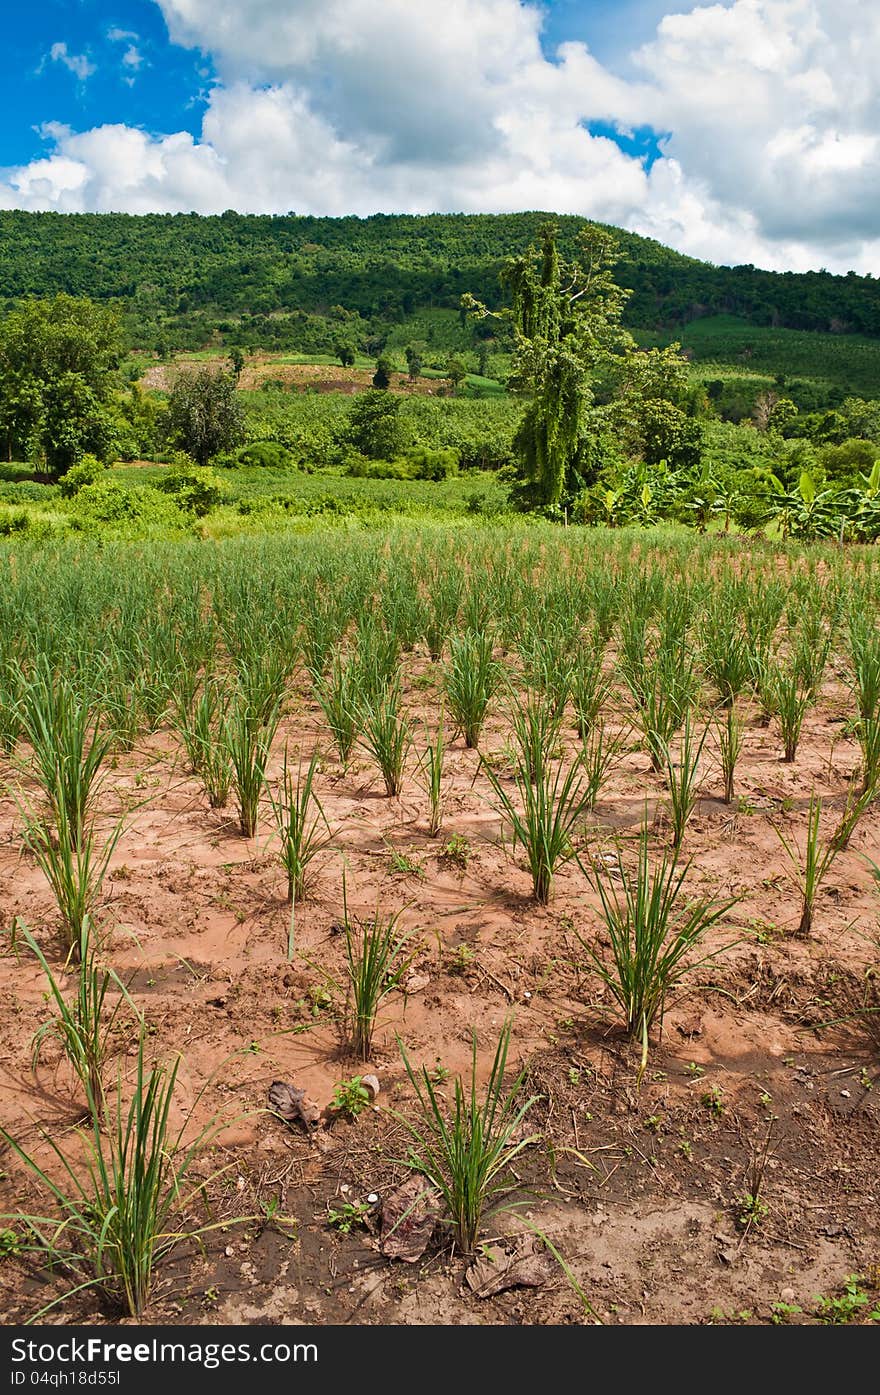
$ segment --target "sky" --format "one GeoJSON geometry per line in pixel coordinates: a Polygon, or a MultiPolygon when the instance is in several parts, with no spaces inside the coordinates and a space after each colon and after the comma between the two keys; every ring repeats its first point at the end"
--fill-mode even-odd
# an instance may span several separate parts
{"type": "Polygon", "coordinates": [[[367,214],[378,212],[504,212],[534,209],[578,214],[630,229],[713,263],[880,274],[880,2],[876,0],[726,0],[694,7],[685,0],[280,0],[40,0],[38,4],[5,6],[0,107],[0,208],[73,211],[367,214]]]}

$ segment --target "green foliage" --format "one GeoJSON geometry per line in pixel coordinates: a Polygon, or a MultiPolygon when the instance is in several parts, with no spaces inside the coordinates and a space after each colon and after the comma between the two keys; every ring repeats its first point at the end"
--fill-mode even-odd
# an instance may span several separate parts
{"type": "Polygon", "coordinates": [[[232,449],[241,443],[244,433],[243,409],[236,393],[236,379],[232,375],[210,368],[178,372],[169,395],[166,427],[168,438],[204,467],[213,456],[232,449]]]}
{"type": "Polygon", "coordinates": [[[106,463],[97,459],[95,455],[85,454],[76,465],[71,466],[69,470],[63,475],[59,488],[59,492],[63,498],[73,498],[84,487],[95,483],[101,479],[106,468],[106,463]]]}
{"type": "Polygon", "coordinates": [[[592,880],[598,893],[610,947],[607,955],[578,933],[589,962],[623,1012],[627,1032],[642,1042],[642,1070],[647,1062],[649,1033],[656,1020],[662,1021],[669,990],[696,965],[690,954],[710,928],[725,916],[735,900],[720,901],[715,898],[685,899],[685,879],[690,863],[679,870],[677,849],[671,854],[664,852],[652,866],[647,824],[640,831],[636,872],[608,867],[600,861],[594,862],[592,880]],[[622,895],[618,888],[618,877],[622,878],[622,895]]]}
{"type": "Polygon", "coordinates": [[[432,1076],[424,1066],[416,1073],[401,1042],[400,1046],[407,1074],[416,1094],[418,1113],[416,1119],[398,1116],[413,1140],[409,1165],[424,1175],[442,1196],[455,1242],[468,1255],[474,1252],[487,1207],[497,1212],[499,1199],[511,1193],[515,1184],[512,1165],[517,1155],[537,1140],[537,1135],[522,1136],[521,1126],[538,1097],[523,1098],[525,1069],[506,1088],[504,1081],[512,1025],[506,1022],[499,1037],[490,1074],[480,1100],[477,1088],[477,1038],[473,1033],[470,1080],[465,1084],[460,1075],[455,1078],[451,1112],[438,1094],[432,1076]]]}
{"type": "Polygon", "coordinates": [[[181,460],[176,460],[167,473],[160,481],[160,488],[174,499],[179,508],[198,517],[203,517],[222,501],[227,491],[227,484],[211,467],[197,465],[183,456],[181,460]]]}
{"type": "Polygon", "coordinates": [[[0,440],[4,440],[6,457],[26,457],[42,465],[53,475],[61,475],[89,452],[105,461],[114,453],[117,443],[111,397],[121,345],[117,311],[64,293],[49,300],[28,300],[0,322],[0,440]]]}
{"type": "Polygon", "coordinates": [[[345,429],[345,437],[353,448],[369,459],[376,460],[391,460],[400,454],[405,442],[400,420],[401,399],[381,390],[374,389],[358,396],[350,410],[345,429]]]}
{"type": "Polygon", "coordinates": [[[278,441],[261,440],[240,448],[236,454],[237,463],[247,467],[280,470],[289,469],[294,464],[290,451],[278,441]]]}

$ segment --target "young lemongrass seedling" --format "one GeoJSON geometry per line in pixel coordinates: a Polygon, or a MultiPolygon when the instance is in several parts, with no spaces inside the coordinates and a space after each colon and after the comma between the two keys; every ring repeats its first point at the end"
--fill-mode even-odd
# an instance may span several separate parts
{"type": "Polygon", "coordinates": [[[518,845],[523,848],[532,878],[533,896],[539,904],[546,905],[550,901],[555,873],[575,857],[574,837],[579,824],[589,809],[591,791],[583,777],[581,763],[576,759],[567,771],[545,751],[528,752],[519,747],[514,764],[514,779],[518,796],[516,801],[484,759],[481,764],[497,798],[499,811],[509,824],[514,848],[518,845]]]}
{"type": "Polygon", "coordinates": [[[694,900],[686,896],[684,883],[691,862],[679,869],[679,851],[663,852],[656,863],[652,863],[648,824],[644,821],[639,837],[637,866],[634,874],[621,867],[623,892],[618,891],[614,870],[597,860],[591,873],[582,867],[598,892],[609,945],[608,955],[577,933],[589,962],[623,1012],[626,1032],[641,1041],[642,1055],[639,1076],[644,1072],[648,1056],[649,1034],[655,1023],[662,1026],[668,993],[684,975],[729,947],[713,951],[695,962],[689,954],[734,905],[736,898],[723,900],[713,897],[694,900]]]}
{"type": "Polygon", "coordinates": [[[794,665],[787,667],[777,666],[766,671],[761,690],[768,693],[772,707],[779,719],[783,743],[783,760],[787,763],[793,762],[796,756],[804,719],[809,705],[809,695],[794,665]]]}
{"type": "Polygon", "coordinates": [[[364,696],[360,679],[360,671],[354,658],[344,659],[337,653],[332,659],[329,674],[316,681],[315,694],[326,718],[343,765],[347,765],[359,733],[359,711],[364,696]]]}
{"type": "Polygon", "coordinates": [[[843,845],[834,835],[824,844],[820,837],[820,825],[822,810],[822,802],[819,796],[813,793],[810,800],[804,849],[802,854],[796,844],[776,825],[775,830],[789,860],[791,867],[789,879],[801,895],[801,916],[795,935],[806,936],[811,932],[816,902],[820,888],[843,845]]]}
{"type": "Polygon", "coordinates": [[[539,690],[544,696],[554,717],[560,720],[571,690],[575,646],[572,636],[560,626],[556,626],[550,634],[531,633],[520,645],[520,652],[523,662],[526,682],[539,690]]]}
{"type": "Polygon", "coordinates": [[[554,705],[543,693],[527,692],[524,698],[514,699],[511,711],[514,739],[524,767],[528,772],[530,780],[534,782],[558,749],[562,718],[554,705]]]}
{"type": "Polygon", "coordinates": [[[372,702],[398,681],[400,658],[400,644],[396,634],[378,623],[369,612],[358,625],[355,658],[357,669],[357,681],[361,702],[372,702]]]}
{"type": "Polygon", "coordinates": [[[345,882],[343,877],[344,914],[343,919],[348,984],[349,1036],[352,1049],[362,1061],[370,1057],[377,1016],[382,1003],[391,992],[400,987],[411,967],[415,954],[406,952],[415,932],[402,932],[398,928],[402,910],[387,919],[378,910],[370,920],[357,920],[349,914],[345,882]]]}
{"type": "Polygon", "coordinates": [[[850,686],[856,697],[859,717],[863,723],[880,719],[880,638],[872,618],[853,616],[850,621],[849,644],[851,671],[850,686]]]}
{"type": "Polygon", "coordinates": [[[244,837],[253,838],[257,832],[260,796],[264,787],[270,750],[280,716],[278,707],[261,720],[261,715],[250,706],[242,693],[236,693],[224,726],[224,734],[232,767],[241,831],[244,837]]]}
{"type": "Polygon", "coordinates": [[[814,608],[805,613],[796,638],[792,661],[793,668],[809,703],[815,702],[818,697],[834,639],[834,628],[826,624],[820,611],[814,608]]]}
{"type": "Polygon", "coordinates": [[[689,711],[685,718],[680,745],[678,762],[674,761],[668,745],[665,750],[665,767],[670,799],[673,837],[672,844],[674,849],[680,848],[686,827],[696,803],[698,786],[698,767],[709,729],[707,725],[698,741],[694,733],[689,711]]]}
{"type": "Polygon", "coordinates": [[[611,683],[603,674],[603,647],[598,633],[578,649],[571,674],[571,695],[579,738],[585,745],[609,694],[611,683]]]}
{"type": "Polygon", "coordinates": [[[626,738],[624,734],[609,736],[606,727],[601,722],[591,726],[580,756],[585,785],[586,810],[590,811],[594,809],[608,775],[626,748],[626,738]]]}
{"type": "Polygon", "coordinates": [[[151,1294],[157,1265],[179,1244],[235,1222],[226,1219],[195,1227],[189,1218],[196,1200],[205,1199],[207,1188],[235,1164],[227,1164],[207,1177],[197,1163],[229,1121],[215,1117],[187,1144],[183,1131],[210,1081],[198,1093],[178,1130],[170,1122],[180,1058],[169,1068],[157,1064],[148,1070],[145,1061],[145,1034],[140,1034],[135,1076],[130,1090],[119,1074],[104,1128],[97,1102],[89,1095],[90,1128],[79,1133],[81,1150],[74,1161],[48,1133],[42,1136],[56,1163],[51,1177],[42,1164],[0,1125],[0,1136],[52,1201],[52,1216],[15,1212],[15,1221],[30,1239],[25,1248],[46,1260],[49,1271],[72,1277],[72,1286],[41,1308],[31,1321],[37,1321],[73,1294],[95,1289],[119,1313],[137,1320],[143,1314],[151,1294]]]}
{"type": "Polygon", "coordinates": [[[301,760],[295,773],[289,762],[288,751],[285,747],[280,785],[277,795],[269,794],[281,842],[281,861],[287,876],[287,902],[301,901],[306,895],[309,870],[316,857],[331,843],[333,834],[323,808],[314,788],[315,777],[319,767],[319,753],[315,751],[304,774],[301,760]]]}
{"type": "Polygon", "coordinates": [[[511,1166],[519,1153],[539,1140],[538,1133],[523,1137],[522,1123],[540,1096],[523,1097],[526,1074],[525,1068],[507,1086],[504,1081],[512,1026],[508,1021],[501,1031],[488,1081],[479,1097],[477,1078],[477,1036],[473,1032],[470,1079],[466,1085],[460,1075],[455,1078],[451,1111],[439,1094],[428,1068],[414,1069],[399,1038],[398,1042],[408,1076],[416,1094],[418,1117],[396,1116],[409,1132],[413,1144],[407,1164],[425,1176],[442,1198],[455,1243],[465,1256],[474,1253],[484,1219],[508,1208],[499,1204],[518,1184],[511,1166]]]}
{"type": "Polygon", "coordinates": [[[100,787],[103,765],[112,748],[113,735],[99,730],[99,718],[85,696],[77,692],[71,680],[53,672],[47,661],[40,659],[23,693],[21,710],[24,733],[32,748],[33,759],[23,768],[36,779],[49,805],[50,817],[60,838],[62,829],[74,848],[83,836],[100,787]]]}
{"type": "Polygon", "coordinates": [[[406,713],[401,710],[399,678],[380,694],[365,700],[360,709],[359,718],[362,728],[361,742],[377,762],[383,777],[388,797],[396,797],[401,792],[406,758],[412,739],[410,724],[406,713]]]}
{"type": "Polygon", "coordinates": [[[68,825],[66,806],[60,804],[54,822],[49,823],[34,811],[25,807],[24,844],[33,855],[50,885],[61,916],[63,932],[70,958],[77,960],[82,945],[87,942],[101,896],[104,881],[110,861],[124,830],[125,818],[118,819],[103,836],[99,833],[93,820],[80,827],[76,836],[68,825]]]}
{"type": "Polygon", "coordinates": [[[743,739],[741,723],[733,702],[723,710],[723,714],[716,722],[716,731],[718,739],[720,759],[724,788],[723,799],[726,804],[731,804],[734,798],[736,768],[742,749],[743,739]]]}
{"type": "Polygon", "coordinates": [[[665,753],[671,739],[682,723],[693,695],[692,689],[683,681],[679,683],[675,676],[666,671],[666,666],[655,661],[644,677],[644,684],[636,714],[636,718],[642,729],[646,749],[654,771],[659,772],[664,769],[665,753]]]}
{"type": "Polygon", "coordinates": [[[112,1034],[124,1007],[129,1007],[142,1027],[143,1019],[123,982],[112,969],[100,966],[95,939],[90,923],[86,920],[78,955],[79,963],[76,972],[76,995],[70,999],[65,996],[61,985],[29,929],[19,921],[17,929],[43,970],[57,1013],[38,1029],[32,1042],[32,1066],[35,1071],[46,1042],[51,1039],[59,1041],[82,1089],[85,1101],[96,1109],[101,1120],[106,1116],[106,1104],[103,1077],[112,1034]],[[112,988],[114,997],[107,998],[112,988]]]}
{"type": "Polygon", "coordinates": [[[724,709],[729,709],[749,684],[752,672],[751,651],[747,636],[741,627],[738,614],[730,601],[727,607],[719,605],[713,608],[703,632],[702,659],[707,676],[714,683],[724,709]]]}
{"type": "Polygon", "coordinates": [[[491,637],[483,631],[468,630],[451,638],[449,663],[445,673],[445,691],[446,699],[457,728],[464,737],[466,746],[472,749],[477,747],[488,707],[501,682],[501,667],[494,659],[491,637]]]}
{"type": "Polygon", "coordinates": [[[428,830],[431,837],[436,837],[442,829],[444,811],[443,788],[443,775],[446,750],[443,719],[442,712],[433,741],[425,728],[425,745],[417,767],[417,775],[429,798],[429,809],[428,830]]]}

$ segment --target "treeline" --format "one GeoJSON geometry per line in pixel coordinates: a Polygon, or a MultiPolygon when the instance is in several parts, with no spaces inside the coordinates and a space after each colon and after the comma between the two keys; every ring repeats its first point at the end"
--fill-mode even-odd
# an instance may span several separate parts
{"type": "MultiPolygon", "coordinates": [[[[343,332],[367,352],[377,352],[393,327],[424,311],[457,309],[466,290],[494,308],[500,302],[499,269],[504,259],[534,242],[546,214],[472,215],[376,215],[364,219],[242,215],[230,211],[220,216],[26,213],[0,210],[0,294],[7,306],[29,296],[48,297],[60,292],[122,302],[128,344],[156,350],[199,347],[210,338],[227,345],[329,350],[343,332]]],[[[842,277],[823,272],[773,274],[751,266],[715,267],[681,255],[648,239],[615,229],[623,256],[617,279],[632,292],[624,317],[630,326],[669,331],[709,315],[733,314],[755,326],[880,335],[880,282],[851,273],[842,277]]],[[[583,219],[560,215],[560,251],[569,256],[583,219]]],[[[461,324],[462,348],[471,342],[474,327],[461,324]]]]}

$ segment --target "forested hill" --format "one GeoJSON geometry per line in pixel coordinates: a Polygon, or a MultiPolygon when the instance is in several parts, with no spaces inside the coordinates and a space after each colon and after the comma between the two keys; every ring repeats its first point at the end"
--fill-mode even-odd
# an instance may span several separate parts
{"type": "MultiPolygon", "coordinates": [[[[491,304],[499,302],[498,269],[504,257],[532,243],[547,214],[463,215],[376,215],[365,219],[225,214],[220,216],[26,213],[0,210],[0,302],[8,304],[26,296],[48,296],[58,292],[125,301],[128,337],[149,340],[164,332],[191,340],[213,329],[224,337],[242,317],[310,316],[344,318],[339,309],[375,327],[407,319],[422,310],[454,309],[466,289],[491,304]]],[[[755,325],[880,336],[880,282],[868,277],[765,272],[751,266],[715,267],[676,253],[654,241],[615,229],[624,256],[618,278],[633,290],[626,317],[632,327],[669,330],[707,314],[733,314],[755,325]]],[[[570,251],[582,219],[559,215],[561,250],[570,251]]]]}

